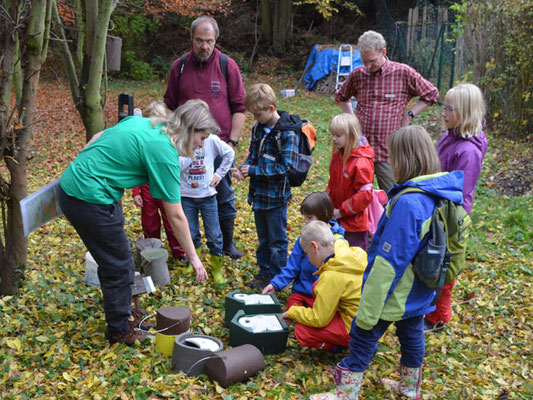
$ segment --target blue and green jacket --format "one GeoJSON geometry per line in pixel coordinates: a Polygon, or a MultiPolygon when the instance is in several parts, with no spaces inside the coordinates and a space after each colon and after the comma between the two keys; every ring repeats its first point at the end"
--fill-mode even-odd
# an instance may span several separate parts
{"type": "MultiPolygon", "coordinates": [[[[370,330],[380,319],[393,322],[417,316],[425,315],[435,310],[435,306],[430,306],[435,294],[435,290],[426,288],[416,277],[412,268],[411,262],[419,249],[426,242],[431,218],[435,205],[435,197],[416,192],[402,195],[396,201],[393,208],[389,210],[390,200],[386,207],[368,251],[368,265],[364,273],[362,295],[355,321],[360,329],[370,330]]],[[[416,187],[436,196],[462,204],[463,171],[454,171],[450,173],[440,173],[432,175],[420,176],[401,184],[396,184],[388,193],[390,199],[407,187],[416,187]]]]}

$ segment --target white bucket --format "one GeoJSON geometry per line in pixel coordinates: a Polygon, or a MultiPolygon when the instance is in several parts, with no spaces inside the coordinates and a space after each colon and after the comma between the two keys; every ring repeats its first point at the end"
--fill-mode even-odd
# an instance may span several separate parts
{"type": "Polygon", "coordinates": [[[86,262],[85,269],[85,281],[89,284],[93,286],[98,286],[101,284],[100,283],[97,272],[98,270],[98,266],[94,259],[90,253],[91,252],[87,252],[85,258],[86,262]]]}

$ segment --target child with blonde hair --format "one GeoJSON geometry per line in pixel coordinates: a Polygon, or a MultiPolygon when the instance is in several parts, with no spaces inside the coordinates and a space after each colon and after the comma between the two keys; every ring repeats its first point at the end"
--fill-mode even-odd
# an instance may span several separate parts
{"type": "Polygon", "coordinates": [[[255,84],[250,87],[245,98],[246,109],[252,114],[256,122],[253,127],[248,157],[242,166],[232,170],[239,181],[249,177],[248,203],[252,205],[258,240],[256,255],[259,271],[252,280],[246,283],[250,288],[263,288],[275,275],[279,274],[287,262],[288,245],[287,230],[287,206],[292,197],[291,188],[288,179],[288,173],[297,167],[298,157],[298,141],[297,132],[301,130],[302,122],[298,116],[277,109],[277,99],[274,91],[268,84],[255,84]]]}
{"type": "Polygon", "coordinates": [[[330,165],[330,177],[326,191],[329,195],[334,206],[334,217],[345,230],[345,237],[352,246],[357,246],[367,250],[369,239],[369,225],[367,208],[372,200],[372,185],[374,177],[374,165],[372,160],[375,154],[365,137],[362,136],[359,120],[353,115],[344,113],[335,116],[332,120],[329,128],[333,138],[333,153],[330,165]]]}
{"type": "MultiPolygon", "coordinates": [[[[471,213],[475,187],[481,171],[484,155],[488,147],[488,143],[483,130],[485,110],[485,106],[481,90],[473,84],[463,83],[449,90],[445,97],[442,113],[443,127],[447,130],[440,138],[437,146],[437,150],[441,164],[441,171],[448,171],[460,170],[464,172],[463,201],[463,206],[467,213],[471,213]]],[[[425,332],[433,332],[444,328],[451,318],[451,293],[455,280],[443,286],[443,287],[434,312],[425,317],[425,332]]]]}
{"type": "Polygon", "coordinates": [[[309,306],[294,304],[282,315],[282,319],[289,323],[296,320],[294,331],[296,338],[302,345],[332,351],[348,346],[350,325],[355,315],[361,296],[361,290],[363,273],[367,264],[367,256],[365,251],[357,247],[350,247],[347,241],[341,238],[336,240],[328,223],[314,220],[304,226],[300,239],[301,245],[315,269],[315,273],[319,276],[313,287],[313,304],[309,306]]]}
{"type": "Polygon", "coordinates": [[[440,162],[429,134],[421,126],[408,126],[399,129],[387,138],[391,165],[397,183],[389,191],[390,200],[381,219],[368,251],[368,265],[363,276],[363,288],[358,310],[351,325],[349,346],[351,352],[335,368],[336,398],[331,394],[318,394],[309,399],[358,399],[364,373],[376,353],[378,341],[386,332],[390,324],[394,323],[400,344],[399,380],[381,379],[382,385],[406,398],[421,399],[422,366],[425,354],[424,316],[435,309],[431,304],[436,290],[427,288],[416,276],[411,263],[422,243],[427,240],[431,218],[438,198],[445,198],[458,204],[462,201],[463,171],[440,173],[440,162]],[[400,195],[403,190],[408,188],[418,188],[425,192],[412,192],[400,195]]]}

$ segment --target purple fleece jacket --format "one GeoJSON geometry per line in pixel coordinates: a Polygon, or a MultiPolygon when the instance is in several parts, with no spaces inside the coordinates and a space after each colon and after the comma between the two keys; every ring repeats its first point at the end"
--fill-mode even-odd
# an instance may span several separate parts
{"type": "Polygon", "coordinates": [[[463,198],[463,207],[469,215],[471,211],[475,187],[481,171],[483,158],[488,146],[487,138],[482,130],[478,136],[464,139],[460,136],[455,128],[444,133],[439,140],[437,150],[441,164],[441,170],[450,172],[456,170],[460,170],[464,172],[463,198]]]}
{"type": "Polygon", "coordinates": [[[227,82],[220,68],[220,51],[215,48],[210,58],[205,62],[198,62],[191,51],[189,53],[181,75],[179,69],[179,57],[173,64],[170,70],[164,101],[172,111],[190,99],[202,99],[208,103],[210,110],[221,129],[219,137],[224,141],[228,141],[231,128],[232,115],[236,113],[245,113],[246,109],[244,103],[245,91],[239,68],[234,60],[228,57],[227,72],[227,82]]]}

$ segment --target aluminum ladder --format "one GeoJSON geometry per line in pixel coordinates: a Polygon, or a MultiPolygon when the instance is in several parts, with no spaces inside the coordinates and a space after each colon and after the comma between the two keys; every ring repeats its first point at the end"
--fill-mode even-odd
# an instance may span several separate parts
{"type": "Polygon", "coordinates": [[[335,90],[339,89],[347,78],[349,74],[353,69],[353,58],[352,56],[353,52],[352,45],[348,44],[343,44],[339,46],[339,52],[338,56],[337,69],[335,90]],[[349,67],[349,72],[341,72],[341,67],[349,67]],[[344,55],[343,51],[344,52],[348,52],[350,55],[344,55]]]}

